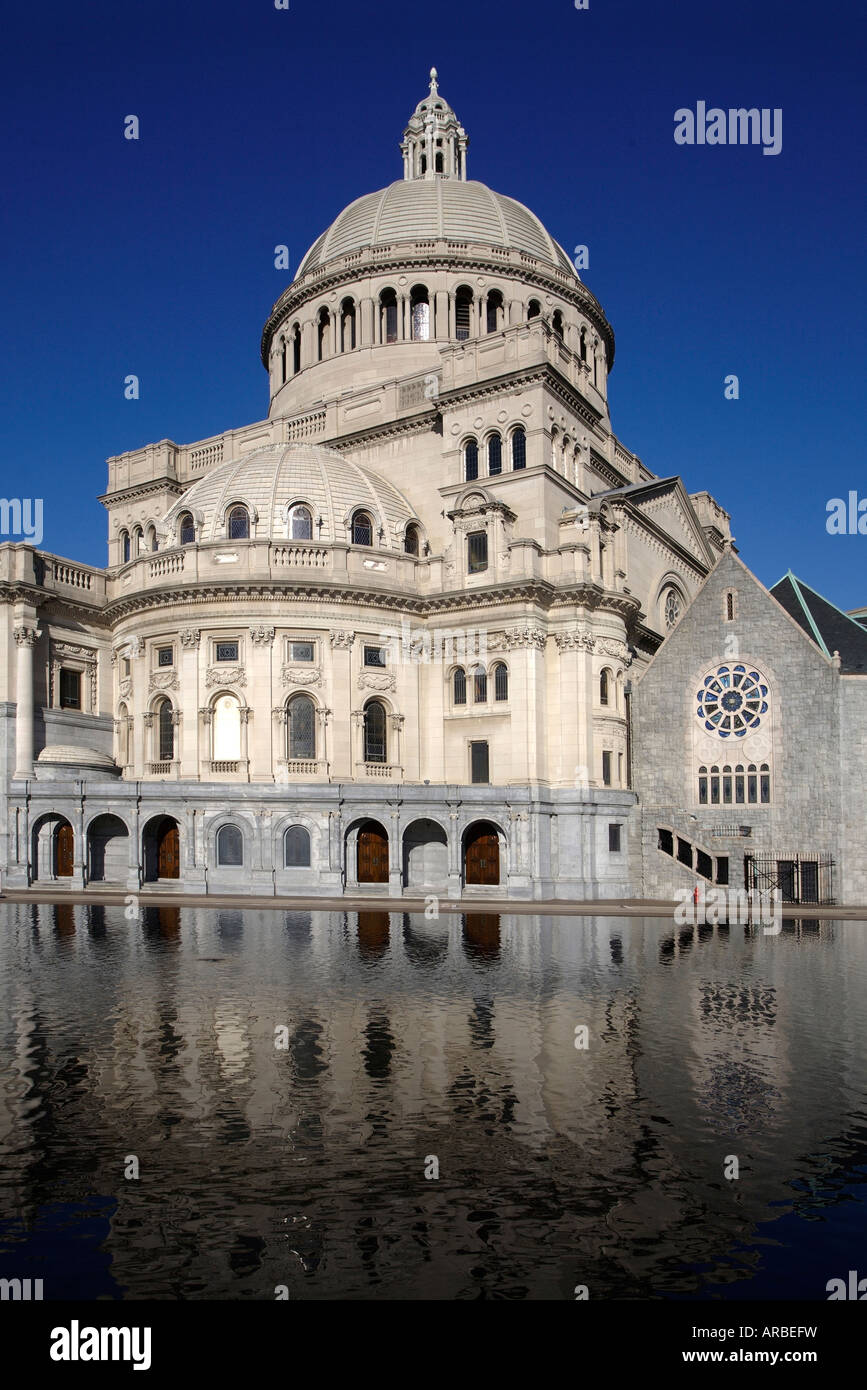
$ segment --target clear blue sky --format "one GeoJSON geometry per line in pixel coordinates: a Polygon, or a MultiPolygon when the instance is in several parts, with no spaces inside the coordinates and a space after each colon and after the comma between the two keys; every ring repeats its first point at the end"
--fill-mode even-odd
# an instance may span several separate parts
{"type": "Polygon", "coordinates": [[[288,13],[267,0],[60,3],[7,5],[0,65],[3,296],[2,453],[0,496],[43,496],[46,549],[96,563],[106,562],[105,514],[94,498],[106,487],[105,457],[165,437],[185,443],[266,416],[267,380],[258,355],[261,324],[310,243],[349,200],[402,176],[398,143],[432,65],[470,137],[469,174],[530,205],[567,250],[586,242],[591,264],[582,274],[614,325],[618,354],[610,385],[614,429],[657,474],[681,473],[689,490],[709,489],[732,514],[741,556],[770,585],[789,567],[843,608],[867,603],[867,536],[829,537],[825,502],[854,488],[867,497],[864,335],[864,10],[860,4],[596,0],[580,13],[570,0],[355,5],[291,0],[288,13]],[[674,111],[703,99],[708,105],[783,108],[783,152],[765,157],[757,147],[680,147],[673,142],[674,111]],[[141,400],[124,401],[122,380],[130,372],[141,377],[141,400]],[[123,139],[123,119],[132,112],[141,118],[140,141],[123,139]],[[274,270],[273,247],[290,246],[292,272],[274,270]],[[724,400],[723,379],[738,374],[741,399],[724,400]]]}

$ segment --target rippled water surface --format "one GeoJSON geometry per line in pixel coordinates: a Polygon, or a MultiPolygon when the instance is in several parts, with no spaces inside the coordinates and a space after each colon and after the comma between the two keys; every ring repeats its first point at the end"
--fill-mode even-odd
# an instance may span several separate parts
{"type": "Polygon", "coordinates": [[[0,1277],[43,1278],[45,1298],[274,1298],[278,1284],[293,1298],[572,1298],[577,1284],[598,1297],[826,1298],[826,1282],[864,1264],[867,1178],[867,923],[788,924],[780,937],[742,926],[676,929],[670,921],[609,918],[322,913],[150,908],[130,922],[121,908],[0,905],[0,1277]],[[589,1029],[586,1049],[574,1046],[581,1027],[589,1029]]]}

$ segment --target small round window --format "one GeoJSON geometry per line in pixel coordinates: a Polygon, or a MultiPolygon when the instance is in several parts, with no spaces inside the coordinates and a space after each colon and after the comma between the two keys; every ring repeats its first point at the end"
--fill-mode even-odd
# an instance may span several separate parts
{"type": "Polygon", "coordinates": [[[742,665],[723,665],[706,676],[697,694],[697,716],[708,732],[715,733],[721,738],[742,738],[750,731],[758,728],[768,710],[768,685],[761,673],[742,665]]]}

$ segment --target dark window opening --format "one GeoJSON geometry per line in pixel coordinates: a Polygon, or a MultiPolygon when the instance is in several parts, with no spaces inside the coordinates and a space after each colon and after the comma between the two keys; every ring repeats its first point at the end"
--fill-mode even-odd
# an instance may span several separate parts
{"type": "Polygon", "coordinates": [[[471,756],[471,780],[473,784],[489,784],[489,744],[485,741],[475,741],[470,744],[471,756]]]}

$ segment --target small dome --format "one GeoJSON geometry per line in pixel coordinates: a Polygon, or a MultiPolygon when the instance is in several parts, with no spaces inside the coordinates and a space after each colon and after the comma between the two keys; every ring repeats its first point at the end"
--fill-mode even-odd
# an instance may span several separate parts
{"type": "Polygon", "coordinates": [[[438,177],[432,180],[408,179],[392,183],[387,188],[363,196],[346,207],[306,253],[295,280],[330,260],[369,246],[391,246],[406,242],[444,240],[455,243],[474,243],[522,251],[578,279],[573,266],[562,247],[553,240],[537,216],[518,201],[495,192],[480,182],[438,177]]]}
{"type": "Polygon", "coordinates": [[[120,775],[120,770],[111,756],[103,752],[88,747],[69,745],[48,745],[41,750],[36,759],[35,770],[37,780],[63,780],[89,773],[103,774],[108,777],[116,777],[120,775]]]}
{"type": "Polygon", "coordinates": [[[325,543],[347,541],[350,517],[357,508],[372,512],[375,530],[382,526],[385,533],[379,545],[396,548],[408,522],[417,518],[408,502],[391,483],[329,449],[311,444],[294,443],[263,446],[217,467],[193,484],[167,513],[160,525],[170,545],[177,542],[179,518],[185,513],[193,513],[199,542],[226,540],[225,514],[233,505],[244,504],[250,514],[251,536],[279,539],[287,538],[287,510],[293,504],[306,504],[312,513],[314,541],[325,543]]]}

